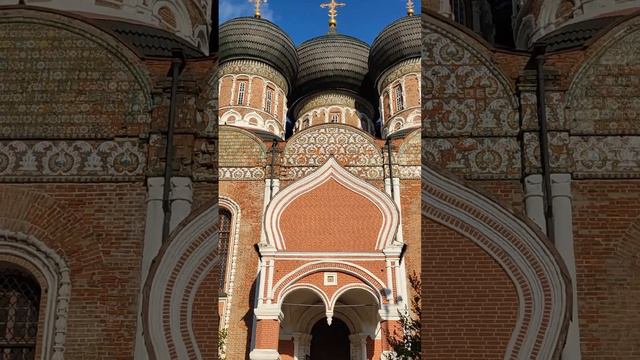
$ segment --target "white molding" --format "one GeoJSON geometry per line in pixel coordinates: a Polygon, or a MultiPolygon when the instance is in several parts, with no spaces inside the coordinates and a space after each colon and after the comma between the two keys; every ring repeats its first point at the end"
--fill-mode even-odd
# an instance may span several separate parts
{"type": "MultiPolygon", "coordinates": [[[[228,210],[231,214],[231,228],[229,248],[231,251],[227,253],[228,259],[226,259],[226,279],[224,279],[227,298],[224,308],[221,320],[221,327],[224,329],[228,328],[231,314],[231,307],[235,285],[235,279],[237,264],[237,260],[239,244],[239,238],[241,215],[241,210],[239,205],[229,197],[223,195],[219,195],[218,200],[219,206],[228,210]]],[[[225,261],[225,259],[221,259],[221,261],[225,261]]]]}
{"type": "Polygon", "coordinates": [[[182,323],[181,312],[185,306],[189,315],[193,304],[193,299],[198,289],[198,285],[206,275],[208,271],[220,261],[219,257],[209,263],[207,267],[198,278],[193,279],[197,269],[210,254],[215,251],[218,245],[218,233],[214,232],[211,236],[194,249],[186,260],[181,259],[182,255],[189,251],[193,241],[217,222],[218,206],[214,205],[196,217],[192,221],[177,232],[166,246],[166,250],[153,261],[158,264],[154,272],[150,274],[145,285],[149,289],[145,294],[145,308],[142,310],[146,313],[145,336],[149,353],[154,353],[157,360],[169,359],[168,338],[174,343],[176,357],[170,360],[202,358],[192,328],[191,318],[187,315],[187,323],[182,323]],[[182,327],[186,327],[192,348],[187,349],[182,333],[182,327]],[[195,280],[194,285],[185,304],[184,297],[187,292],[187,288],[191,280],[195,280]],[[170,280],[175,269],[179,269],[175,281],[170,286],[170,280]],[[169,332],[165,332],[168,323],[169,332]]]}
{"type": "Polygon", "coordinates": [[[439,174],[428,167],[423,165],[422,172],[423,189],[422,194],[423,216],[449,227],[472,241],[498,262],[514,284],[518,298],[518,307],[516,324],[503,359],[528,359],[534,356],[536,342],[541,341],[535,358],[544,359],[557,359],[564,340],[571,302],[570,295],[570,281],[566,276],[564,266],[542,236],[535,232],[531,227],[499,205],[478,193],[458,183],[439,174]],[[497,231],[494,227],[481,220],[466,209],[473,209],[508,231],[521,241],[517,244],[497,231]],[[428,208],[432,208],[457,220],[448,222],[429,213],[428,208]],[[519,269],[517,274],[496,253],[496,249],[509,255],[508,261],[519,269]],[[436,191],[446,194],[447,202],[431,194],[428,190],[436,191]],[[531,303],[527,313],[524,291],[530,291],[531,303]],[[491,241],[491,246],[478,239],[474,233],[478,233],[491,241]],[[529,289],[524,289],[519,281],[525,281],[529,289]],[[534,257],[535,264],[528,259],[526,253],[534,257]],[[537,268],[544,271],[543,279],[537,272],[537,268]],[[548,287],[541,282],[545,277],[548,281],[548,287]],[[467,231],[464,225],[468,225],[474,231],[467,231]],[[521,339],[520,346],[516,348],[515,343],[521,339]],[[454,201],[465,205],[453,205],[454,201]],[[545,305],[551,308],[545,310],[545,305]]]}
{"type": "Polygon", "coordinates": [[[331,156],[324,164],[310,174],[295,182],[279,192],[271,201],[267,207],[264,219],[264,225],[267,243],[282,251],[287,249],[280,225],[280,217],[289,204],[300,196],[313,190],[328,180],[333,179],[350,190],[368,199],[379,209],[382,217],[382,225],[378,233],[375,250],[381,250],[392,243],[399,226],[399,211],[394,201],[386,194],[367,182],[352,174],[342,166],[331,156]]]}
{"type": "MultiPolygon", "coordinates": [[[[316,272],[331,271],[343,272],[351,275],[361,280],[365,284],[373,288],[376,293],[377,294],[379,289],[388,289],[388,286],[376,276],[364,267],[345,261],[323,261],[310,262],[295,269],[282,277],[273,287],[273,289],[278,289],[281,285],[286,284],[283,288],[282,294],[288,287],[307,276],[316,272]],[[378,284],[370,284],[367,280],[363,279],[361,275],[341,268],[337,268],[330,266],[337,263],[353,267],[368,275],[375,280],[378,284]],[[309,269],[294,277],[294,274],[302,269],[303,269],[312,267],[319,264],[324,264],[328,266],[309,269]]],[[[272,298],[275,294],[272,293],[268,295],[272,298]]],[[[378,303],[382,303],[381,297],[378,303]]],[[[279,298],[283,296],[280,295],[279,298]]],[[[376,295],[380,297],[381,295],[376,295]]]]}

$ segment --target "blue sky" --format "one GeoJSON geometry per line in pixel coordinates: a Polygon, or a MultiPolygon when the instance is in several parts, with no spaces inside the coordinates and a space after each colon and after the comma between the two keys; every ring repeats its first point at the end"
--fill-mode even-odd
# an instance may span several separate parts
{"type": "MultiPolygon", "coordinates": [[[[394,20],[406,15],[406,0],[338,0],[348,5],[338,8],[338,32],[344,34],[353,36],[365,41],[370,44],[381,30],[394,20]]],[[[329,1],[323,0],[268,0],[267,4],[263,5],[262,16],[272,21],[284,29],[292,38],[297,45],[304,41],[314,37],[326,34],[328,27],[328,11],[320,7],[321,3],[329,1]]],[[[219,0],[219,7],[220,23],[236,17],[253,15],[253,5],[247,0],[219,0]]],[[[416,14],[420,14],[420,1],[415,0],[416,14]]]]}

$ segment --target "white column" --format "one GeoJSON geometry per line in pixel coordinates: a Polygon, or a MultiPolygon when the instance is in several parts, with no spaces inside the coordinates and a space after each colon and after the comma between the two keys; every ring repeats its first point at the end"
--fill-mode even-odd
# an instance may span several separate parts
{"type": "Polygon", "coordinates": [[[562,360],[581,360],[578,309],[578,303],[576,277],[576,267],[574,250],[572,205],[571,184],[571,174],[551,174],[551,184],[552,201],[554,220],[554,232],[555,246],[562,257],[567,267],[572,283],[573,287],[572,291],[573,297],[572,318],[568,330],[566,343],[562,353],[562,360]]]}
{"type": "Polygon", "coordinates": [[[526,214],[539,226],[542,231],[546,233],[546,225],[544,205],[543,180],[542,175],[536,174],[527,176],[524,180],[524,194],[526,214]]]}
{"type": "Polygon", "coordinates": [[[150,268],[151,262],[158,252],[161,246],[162,240],[162,227],[164,215],[162,205],[163,188],[164,180],[161,176],[147,179],[147,207],[142,262],[141,266],[140,287],[138,298],[137,325],[135,347],[134,359],[139,360],[146,360],[148,357],[145,345],[142,331],[143,327],[141,314],[142,310],[142,289],[150,268]]]}
{"type": "Polygon", "coordinates": [[[172,230],[190,214],[193,194],[192,180],[188,177],[175,177],[171,179],[172,190],[171,188],[171,210],[170,229],[172,230]]]}

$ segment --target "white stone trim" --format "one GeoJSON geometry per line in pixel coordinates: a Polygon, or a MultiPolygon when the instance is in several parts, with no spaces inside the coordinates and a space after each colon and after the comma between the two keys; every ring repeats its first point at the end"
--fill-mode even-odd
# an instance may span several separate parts
{"type": "MultiPolygon", "coordinates": [[[[235,278],[237,266],[237,260],[239,244],[239,239],[241,215],[241,210],[238,204],[230,198],[223,195],[219,195],[218,200],[219,206],[228,210],[231,214],[231,228],[229,248],[227,263],[226,267],[227,269],[226,273],[227,277],[224,281],[227,298],[227,302],[225,304],[221,320],[221,328],[227,329],[229,325],[231,313],[231,307],[235,285],[235,278]]],[[[221,261],[225,261],[225,259],[221,259],[221,261]]]]}
{"type": "MultiPolygon", "coordinates": [[[[295,269],[284,276],[273,286],[273,289],[278,289],[282,284],[287,284],[287,287],[284,287],[282,292],[281,292],[277,302],[280,303],[281,295],[290,284],[294,284],[301,279],[309,275],[317,272],[330,271],[345,272],[361,280],[365,284],[373,288],[380,303],[382,303],[382,300],[377,292],[378,289],[388,289],[388,286],[375,275],[365,268],[356,264],[344,261],[332,261],[325,260],[321,261],[312,262],[305,264],[300,267],[295,269]],[[365,273],[375,280],[378,284],[372,284],[362,278],[359,274],[347,271],[344,269],[337,269],[330,265],[337,264],[335,263],[344,264],[356,268],[365,273]],[[312,267],[319,264],[326,264],[327,266],[309,269],[294,277],[294,274],[302,269],[312,267]]],[[[275,294],[272,293],[268,295],[272,298],[275,294]]]]}
{"type": "MultiPolygon", "coordinates": [[[[530,320],[525,323],[525,300],[522,288],[515,274],[500,257],[495,254],[494,250],[461,227],[455,230],[475,243],[498,262],[511,279],[516,288],[518,299],[517,321],[503,359],[530,359],[533,355],[535,343],[543,336],[536,358],[545,359],[556,359],[562,346],[568,321],[568,313],[571,307],[570,290],[570,281],[566,276],[566,269],[540,235],[522,220],[510,213],[502,207],[478,193],[462,185],[439,174],[428,167],[422,166],[422,189],[423,216],[442,224],[443,220],[432,216],[427,209],[431,207],[469,226],[479,233],[490,239],[493,245],[509,255],[509,259],[518,269],[528,284],[532,299],[529,316],[530,320]],[[505,237],[494,228],[469,212],[464,208],[471,208],[489,218],[509,231],[522,241],[515,245],[510,239],[505,237]],[[550,285],[546,290],[543,286],[542,281],[534,266],[526,256],[523,251],[531,253],[539,266],[543,269],[550,285]],[[429,188],[446,194],[450,200],[444,201],[428,192],[429,188]],[[524,333],[519,349],[514,348],[518,335],[524,333]],[[453,205],[453,201],[465,204],[465,207],[453,205]],[[550,311],[544,309],[545,303],[551,307],[550,311]],[[544,317],[548,317],[546,326],[543,322],[544,317]]],[[[444,224],[450,228],[453,224],[444,224]]]]}
{"type": "Polygon", "coordinates": [[[36,238],[22,233],[0,229],[0,254],[11,255],[20,258],[34,266],[43,276],[47,283],[40,285],[45,285],[47,289],[47,302],[45,306],[45,317],[43,328],[38,331],[41,337],[41,360],[64,360],[65,340],[67,332],[67,326],[71,287],[70,270],[65,260],[52,249],[36,238]]]}
{"type": "Polygon", "coordinates": [[[214,265],[221,261],[219,257],[210,263],[198,278],[194,278],[195,273],[200,264],[217,249],[219,239],[217,231],[204,240],[190,255],[186,260],[180,258],[192,246],[192,242],[217,222],[218,206],[214,205],[194,218],[191,222],[178,231],[167,245],[165,250],[154,261],[157,265],[145,283],[145,306],[143,310],[145,318],[145,337],[147,349],[151,358],[159,360],[169,359],[169,338],[173,343],[176,355],[172,360],[202,358],[193,331],[190,315],[194,298],[200,283],[214,265]],[[181,332],[183,327],[187,329],[192,347],[187,348],[181,332]],[[184,299],[189,282],[196,280],[185,304],[184,299]],[[183,307],[187,308],[188,315],[186,324],[182,323],[181,314],[183,307]],[[173,273],[178,269],[177,277],[171,288],[169,283],[173,273]],[[171,323],[169,332],[165,332],[166,323],[171,323]],[[167,300],[170,305],[164,305],[167,300]]]}

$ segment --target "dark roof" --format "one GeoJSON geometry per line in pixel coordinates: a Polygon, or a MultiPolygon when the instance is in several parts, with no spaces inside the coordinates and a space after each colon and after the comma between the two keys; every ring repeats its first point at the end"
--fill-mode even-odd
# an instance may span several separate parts
{"type": "Polygon", "coordinates": [[[230,20],[221,25],[219,31],[219,55],[220,63],[238,59],[250,59],[263,62],[277,69],[292,86],[298,71],[298,60],[294,43],[288,35],[278,26],[267,20],[250,17],[242,17],[230,20]]]}
{"type": "Polygon", "coordinates": [[[562,27],[544,36],[537,41],[536,44],[544,44],[547,52],[569,49],[583,46],[588,41],[596,35],[601,30],[620,18],[619,16],[612,16],[608,17],[596,18],[571,24],[562,27]]]}
{"type": "Polygon", "coordinates": [[[140,54],[146,57],[172,57],[171,49],[181,48],[187,58],[196,58],[205,56],[200,50],[185,40],[167,31],[145,25],[124,22],[122,21],[99,19],[93,20],[99,26],[112,31],[126,44],[133,48],[138,50],[140,54]]]}
{"type": "Polygon", "coordinates": [[[421,55],[421,20],[419,16],[407,16],[395,21],[386,27],[375,39],[371,47],[371,52],[368,61],[373,78],[376,79],[386,70],[399,62],[412,58],[419,58],[421,55]]]}
{"type": "Polygon", "coordinates": [[[300,69],[298,74],[294,96],[294,101],[299,97],[323,90],[345,90],[357,93],[364,97],[368,95],[369,80],[368,76],[368,64],[369,46],[364,42],[353,37],[339,34],[327,34],[304,42],[298,48],[298,54],[300,61],[300,69]]]}

